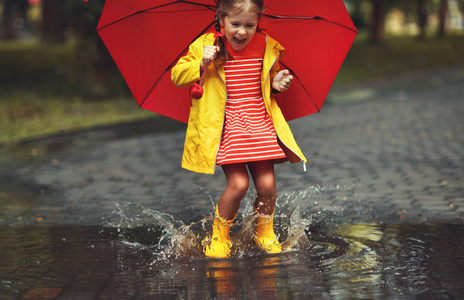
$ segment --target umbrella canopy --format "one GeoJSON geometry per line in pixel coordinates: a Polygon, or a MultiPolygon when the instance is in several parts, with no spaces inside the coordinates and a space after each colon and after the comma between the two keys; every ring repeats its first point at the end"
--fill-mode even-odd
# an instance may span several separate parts
{"type": "MultiPolygon", "coordinates": [[[[215,1],[211,0],[178,1],[156,0],[106,0],[97,30],[117,65],[140,107],[180,121],[187,123],[190,107],[190,98],[188,90],[175,87],[170,78],[170,69],[187,50],[190,43],[202,34],[214,30],[215,1]]],[[[287,49],[287,55],[281,62],[284,68],[290,69],[296,78],[289,90],[275,97],[287,121],[321,111],[321,107],[357,33],[342,0],[269,0],[264,2],[267,8],[260,20],[259,28],[281,43],[287,49]]]]}

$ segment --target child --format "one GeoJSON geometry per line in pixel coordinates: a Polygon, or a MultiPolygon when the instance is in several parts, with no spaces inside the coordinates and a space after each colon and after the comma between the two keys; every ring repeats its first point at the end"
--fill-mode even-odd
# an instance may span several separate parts
{"type": "Polygon", "coordinates": [[[227,181],[227,186],[218,203],[214,221],[212,238],[203,242],[205,255],[209,257],[230,257],[232,244],[229,233],[231,225],[235,219],[241,201],[247,193],[249,185],[249,171],[253,180],[257,193],[254,205],[257,216],[255,227],[255,243],[265,252],[278,253],[283,250],[273,230],[273,218],[277,196],[273,164],[286,161],[306,163],[306,159],[299,148],[272,94],[283,92],[288,89],[293,78],[287,70],[279,71],[279,57],[285,53],[284,48],[277,42],[258,30],[259,15],[263,10],[262,0],[218,0],[216,8],[216,34],[210,33],[204,34],[190,45],[188,54],[181,58],[172,70],[171,79],[176,86],[185,87],[199,80],[204,71],[203,94],[201,99],[193,99],[189,119],[182,162],[182,167],[192,171],[209,174],[213,174],[216,163],[222,167],[227,181]]]}

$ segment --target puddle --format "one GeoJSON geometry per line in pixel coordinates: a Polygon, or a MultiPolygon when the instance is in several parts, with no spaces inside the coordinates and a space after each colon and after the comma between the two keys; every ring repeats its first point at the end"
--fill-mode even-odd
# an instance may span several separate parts
{"type": "Polygon", "coordinates": [[[282,240],[291,246],[291,250],[277,255],[262,254],[248,244],[247,231],[250,219],[246,214],[237,223],[232,235],[241,248],[231,259],[207,259],[202,256],[198,241],[207,233],[211,220],[207,218],[187,225],[168,214],[149,210],[135,203],[130,203],[119,207],[114,211],[118,217],[111,226],[42,226],[36,225],[0,227],[0,272],[1,276],[0,289],[3,296],[31,298],[51,298],[70,295],[80,298],[172,298],[185,299],[244,298],[283,299],[322,298],[383,298],[389,295],[441,294],[452,295],[464,289],[464,244],[464,225],[424,224],[420,225],[398,224],[318,224],[309,216],[302,216],[297,208],[282,213],[276,220],[276,229],[282,240]]]}
{"type": "MultiPolygon", "coordinates": [[[[366,299],[428,294],[452,297],[464,294],[464,225],[426,224],[382,224],[368,221],[373,219],[386,221],[386,217],[372,218],[373,212],[366,203],[341,206],[339,210],[325,208],[324,201],[339,194],[355,195],[357,182],[338,183],[310,187],[302,191],[279,195],[274,229],[288,250],[281,254],[271,255],[260,252],[253,244],[253,192],[243,200],[232,233],[235,254],[229,259],[208,259],[203,256],[201,242],[211,230],[212,216],[199,215],[213,210],[215,197],[209,194],[207,187],[198,186],[201,191],[201,197],[210,199],[201,209],[189,207],[187,203],[156,202],[160,207],[156,210],[148,209],[136,201],[107,203],[111,217],[101,207],[90,213],[104,221],[97,224],[80,221],[69,225],[58,225],[36,213],[37,199],[31,196],[49,192],[42,186],[34,186],[18,191],[15,185],[0,192],[0,299],[45,299],[64,298],[91,299],[172,299],[300,299],[315,298],[366,299]]],[[[49,216],[54,214],[68,218],[85,214],[71,210],[65,212],[63,204],[54,207],[48,199],[49,216]]]]}

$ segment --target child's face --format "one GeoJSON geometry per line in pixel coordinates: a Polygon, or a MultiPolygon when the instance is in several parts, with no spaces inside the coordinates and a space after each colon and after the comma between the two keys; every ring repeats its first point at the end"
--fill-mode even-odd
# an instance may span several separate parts
{"type": "Polygon", "coordinates": [[[221,24],[224,28],[224,33],[227,40],[230,44],[234,50],[241,50],[245,48],[247,44],[251,41],[256,31],[258,24],[258,14],[254,12],[246,11],[241,11],[229,13],[222,21],[221,19],[221,24]]]}

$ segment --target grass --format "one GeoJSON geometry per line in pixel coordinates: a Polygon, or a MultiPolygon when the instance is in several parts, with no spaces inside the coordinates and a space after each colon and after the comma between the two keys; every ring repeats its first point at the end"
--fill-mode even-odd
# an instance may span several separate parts
{"type": "Polygon", "coordinates": [[[342,84],[382,78],[391,78],[400,74],[417,72],[435,69],[445,67],[460,66],[464,66],[464,56],[461,51],[464,49],[464,35],[452,36],[442,39],[431,37],[425,40],[420,40],[413,37],[386,37],[383,44],[377,45],[369,43],[365,35],[359,34],[346,58],[344,63],[336,79],[335,84],[342,84]]]}
{"type": "MultiPolygon", "coordinates": [[[[0,46],[0,126],[0,144],[6,145],[65,132],[79,131],[96,127],[142,120],[157,117],[152,113],[139,108],[116,69],[105,81],[98,80],[94,71],[95,59],[95,49],[70,43],[63,45],[42,45],[33,42],[21,43],[14,42],[8,43],[2,42],[0,46]]],[[[415,38],[395,37],[387,37],[382,45],[371,45],[361,33],[355,41],[335,81],[336,85],[375,79],[390,78],[406,72],[415,72],[460,65],[464,66],[464,56],[461,51],[464,47],[464,36],[453,36],[440,40],[433,38],[422,41],[415,38]]]]}
{"type": "Polygon", "coordinates": [[[11,144],[30,139],[43,137],[59,133],[79,131],[101,126],[131,122],[145,119],[154,118],[154,113],[141,109],[139,109],[134,99],[128,98],[112,98],[111,100],[99,101],[83,101],[80,97],[68,98],[53,96],[38,96],[34,93],[23,92],[19,92],[8,97],[8,101],[4,101],[4,96],[0,96],[0,127],[2,128],[0,136],[0,144],[11,144]]]}
{"type": "Polygon", "coordinates": [[[60,45],[41,44],[35,41],[17,41],[0,43],[0,126],[0,145],[6,145],[62,133],[79,131],[97,127],[130,122],[152,118],[156,117],[154,113],[139,109],[117,69],[113,66],[111,74],[106,74],[104,81],[98,78],[99,74],[95,70],[95,49],[86,45],[82,45],[72,41],[66,44],[60,45]]]}

